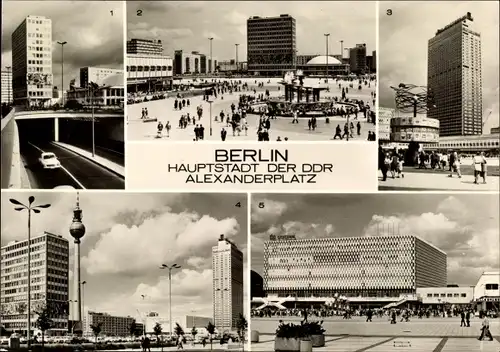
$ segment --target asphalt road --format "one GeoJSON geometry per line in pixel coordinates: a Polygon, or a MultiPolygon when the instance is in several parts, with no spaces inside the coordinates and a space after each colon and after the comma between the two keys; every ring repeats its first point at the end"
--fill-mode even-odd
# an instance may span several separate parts
{"type": "Polygon", "coordinates": [[[102,167],[87,159],[63,148],[53,145],[48,141],[46,142],[26,143],[21,146],[21,154],[26,164],[28,175],[32,188],[45,189],[52,189],[58,186],[70,186],[77,189],[125,189],[125,183],[124,179],[102,167]],[[55,153],[62,165],[61,169],[46,170],[42,168],[38,160],[42,151],[55,153]]]}

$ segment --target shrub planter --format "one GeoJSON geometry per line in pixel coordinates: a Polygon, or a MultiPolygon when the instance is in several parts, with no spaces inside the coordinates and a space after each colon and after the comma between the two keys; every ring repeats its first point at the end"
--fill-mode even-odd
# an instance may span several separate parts
{"type": "Polygon", "coordinates": [[[322,335],[311,335],[312,346],[315,347],[324,347],[325,345],[325,335],[321,334],[322,335]]]}
{"type": "Polygon", "coordinates": [[[312,352],[313,344],[312,340],[310,339],[306,339],[308,340],[301,340],[300,343],[300,352],[312,352]]]}
{"type": "Polygon", "coordinates": [[[298,338],[286,338],[276,337],[275,340],[275,345],[274,350],[276,351],[289,352],[299,352],[301,351],[300,346],[300,339],[298,338]]]}
{"type": "Polygon", "coordinates": [[[255,330],[251,330],[251,343],[258,343],[259,341],[259,331],[255,330]]]}

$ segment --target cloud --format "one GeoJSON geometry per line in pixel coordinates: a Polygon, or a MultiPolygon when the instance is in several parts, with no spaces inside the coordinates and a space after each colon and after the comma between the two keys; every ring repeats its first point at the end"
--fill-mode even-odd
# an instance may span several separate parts
{"type": "Polygon", "coordinates": [[[52,20],[52,49],[54,85],[59,86],[61,81],[61,49],[57,41],[68,41],[64,48],[64,81],[66,90],[71,79],[79,77],[79,68],[89,66],[97,66],[123,69],[123,48],[124,44],[123,31],[124,20],[123,15],[123,2],[103,2],[97,1],[81,2],[75,1],[71,2],[51,1],[25,1],[21,3],[13,1],[4,1],[2,11],[2,64],[6,66],[11,65],[12,61],[11,52],[12,48],[11,35],[20,23],[29,15],[44,16],[52,20]]]}
{"type": "Polygon", "coordinates": [[[113,226],[107,233],[103,233],[93,249],[83,258],[83,262],[89,274],[117,273],[138,273],[145,270],[157,268],[164,261],[173,262],[182,257],[195,253],[201,248],[210,248],[214,243],[220,234],[224,234],[229,238],[237,233],[239,226],[235,218],[228,218],[221,220],[205,215],[201,216],[195,213],[189,212],[175,213],[167,212],[147,219],[140,225],[135,225],[130,227],[120,224],[113,226]]]}
{"type": "Polygon", "coordinates": [[[251,211],[251,219],[252,233],[256,233],[266,231],[268,230],[270,226],[277,222],[279,217],[286,211],[288,206],[287,203],[268,199],[263,199],[256,202],[252,202],[251,211]]]}

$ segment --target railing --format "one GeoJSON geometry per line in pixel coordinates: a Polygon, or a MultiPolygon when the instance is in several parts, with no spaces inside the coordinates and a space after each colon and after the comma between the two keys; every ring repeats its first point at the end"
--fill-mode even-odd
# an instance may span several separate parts
{"type": "Polygon", "coordinates": [[[19,155],[14,149],[15,145],[20,146],[15,142],[18,137],[17,126],[14,117],[16,110],[12,109],[8,115],[4,117],[1,121],[1,188],[6,189],[10,187],[11,181],[11,177],[13,162],[13,158],[14,154],[19,155]]]}

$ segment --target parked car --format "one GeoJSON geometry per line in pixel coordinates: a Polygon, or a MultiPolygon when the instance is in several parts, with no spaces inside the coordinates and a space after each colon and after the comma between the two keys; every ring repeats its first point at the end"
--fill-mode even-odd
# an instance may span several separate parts
{"type": "Polygon", "coordinates": [[[60,162],[54,153],[50,152],[43,152],[40,157],[39,160],[44,169],[53,169],[60,168],[61,166],[60,162]]]}

